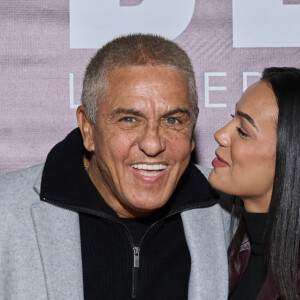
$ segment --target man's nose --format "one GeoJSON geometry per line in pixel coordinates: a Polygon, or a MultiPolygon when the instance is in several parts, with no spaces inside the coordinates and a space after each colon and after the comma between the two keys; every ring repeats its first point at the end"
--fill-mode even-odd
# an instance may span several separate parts
{"type": "Polygon", "coordinates": [[[228,124],[222,128],[215,132],[214,137],[217,143],[221,146],[228,147],[230,144],[230,128],[229,124],[228,124]]]}
{"type": "Polygon", "coordinates": [[[166,143],[164,138],[160,131],[161,131],[158,125],[149,125],[147,126],[146,126],[140,138],[139,139],[138,146],[139,144],[139,149],[144,152],[147,156],[155,156],[165,150],[166,143]]]}

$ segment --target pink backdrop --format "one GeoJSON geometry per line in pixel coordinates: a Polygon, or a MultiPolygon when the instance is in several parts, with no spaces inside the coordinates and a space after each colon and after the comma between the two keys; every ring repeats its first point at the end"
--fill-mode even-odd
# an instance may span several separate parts
{"type": "Polygon", "coordinates": [[[76,126],[75,107],[80,103],[81,84],[85,68],[90,58],[103,43],[122,33],[137,32],[141,31],[161,34],[173,39],[187,51],[193,63],[198,87],[200,113],[195,133],[197,147],[196,154],[199,163],[210,167],[216,145],[213,138],[213,133],[228,121],[236,103],[245,87],[258,79],[257,75],[267,66],[291,66],[300,67],[300,0],[173,0],[42,0],[1,0],[0,9],[0,105],[0,175],[43,162],[50,149],[76,126]]]}

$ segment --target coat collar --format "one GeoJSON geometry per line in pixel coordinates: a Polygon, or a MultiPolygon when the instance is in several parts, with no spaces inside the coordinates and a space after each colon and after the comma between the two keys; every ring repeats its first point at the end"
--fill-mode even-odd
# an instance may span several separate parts
{"type": "MultiPolygon", "coordinates": [[[[31,206],[31,213],[35,230],[45,278],[48,300],[65,299],[70,299],[83,300],[83,290],[82,267],[80,237],[79,222],[78,213],[52,205],[48,203],[40,201],[31,206]]],[[[186,211],[181,214],[186,238],[191,256],[191,273],[189,283],[189,299],[225,299],[228,292],[228,282],[226,256],[226,245],[225,241],[223,220],[221,210],[219,205],[209,206],[209,207],[186,211]],[[206,258],[209,253],[209,259],[206,258]]],[[[38,178],[34,189],[38,190],[38,183],[41,179],[38,178]]]]}
{"type": "Polygon", "coordinates": [[[185,211],[181,215],[186,238],[191,257],[191,270],[190,274],[188,299],[206,300],[219,299],[227,299],[228,291],[228,285],[227,250],[224,222],[229,222],[230,214],[227,215],[227,220],[224,219],[220,205],[214,205],[214,206],[185,211]]]}
{"type": "Polygon", "coordinates": [[[64,209],[59,209],[52,205],[43,202],[39,202],[32,205],[30,211],[32,217],[43,268],[45,279],[47,292],[49,300],[64,299],[70,299],[83,300],[83,287],[82,272],[81,253],[80,236],[78,214],[64,209]]]}
{"type": "MultiPolygon", "coordinates": [[[[82,262],[81,255],[80,234],[78,213],[58,207],[42,201],[33,204],[31,208],[31,213],[40,253],[45,279],[48,297],[49,300],[64,299],[70,299],[83,300],[82,262]]],[[[226,243],[224,239],[224,227],[222,213],[219,205],[214,205],[199,209],[186,211],[181,214],[186,238],[191,256],[191,273],[189,283],[189,299],[225,299],[228,292],[228,283],[226,253],[226,243]],[[206,258],[209,252],[209,259],[206,258]]],[[[41,179],[42,177],[40,173],[33,188],[39,193],[41,179]]]]}

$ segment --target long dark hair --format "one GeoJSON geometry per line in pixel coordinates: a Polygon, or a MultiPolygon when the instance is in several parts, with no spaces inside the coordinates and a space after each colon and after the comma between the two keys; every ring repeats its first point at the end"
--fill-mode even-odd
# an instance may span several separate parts
{"type": "MultiPolygon", "coordinates": [[[[300,231],[300,69],[283,67],[281,68],[273,67],[265,69],[260,80],[267,83],[272,89],[275,95],[278,107],[277,134],[276,157],[276,161],[274,183],[264,236],[264,259],[266,268],[272,275],[281,299],[290,300],[298,299],[298,288],[297,284],[300,231]]],[[[241,244],[246,228],[240,213],[241,202],[239,199],[235,206],[235,213],[239,215],[240,221],[234,240],[235,255],[237,254],[241,244]]]]}

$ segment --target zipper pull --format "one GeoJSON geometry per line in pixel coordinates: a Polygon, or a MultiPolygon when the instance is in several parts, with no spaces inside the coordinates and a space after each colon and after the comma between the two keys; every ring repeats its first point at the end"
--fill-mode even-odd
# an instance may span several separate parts
{"type": "Polygon", "coordinates": [[[133,247],[134,255],[134,268],[139,268],[139,258],[140,248],[138,247],[133,247]]]}
{"type": "Polygon", "coordinates": [[[137,280],[138,275],[139,261],[140,247],[133,247],[133,256],[134,254],[133,261],[132,278],[132,293],[131,298],[134,299],[136,298],[137,292],[137,287],[138,283],[137,280]]]}

